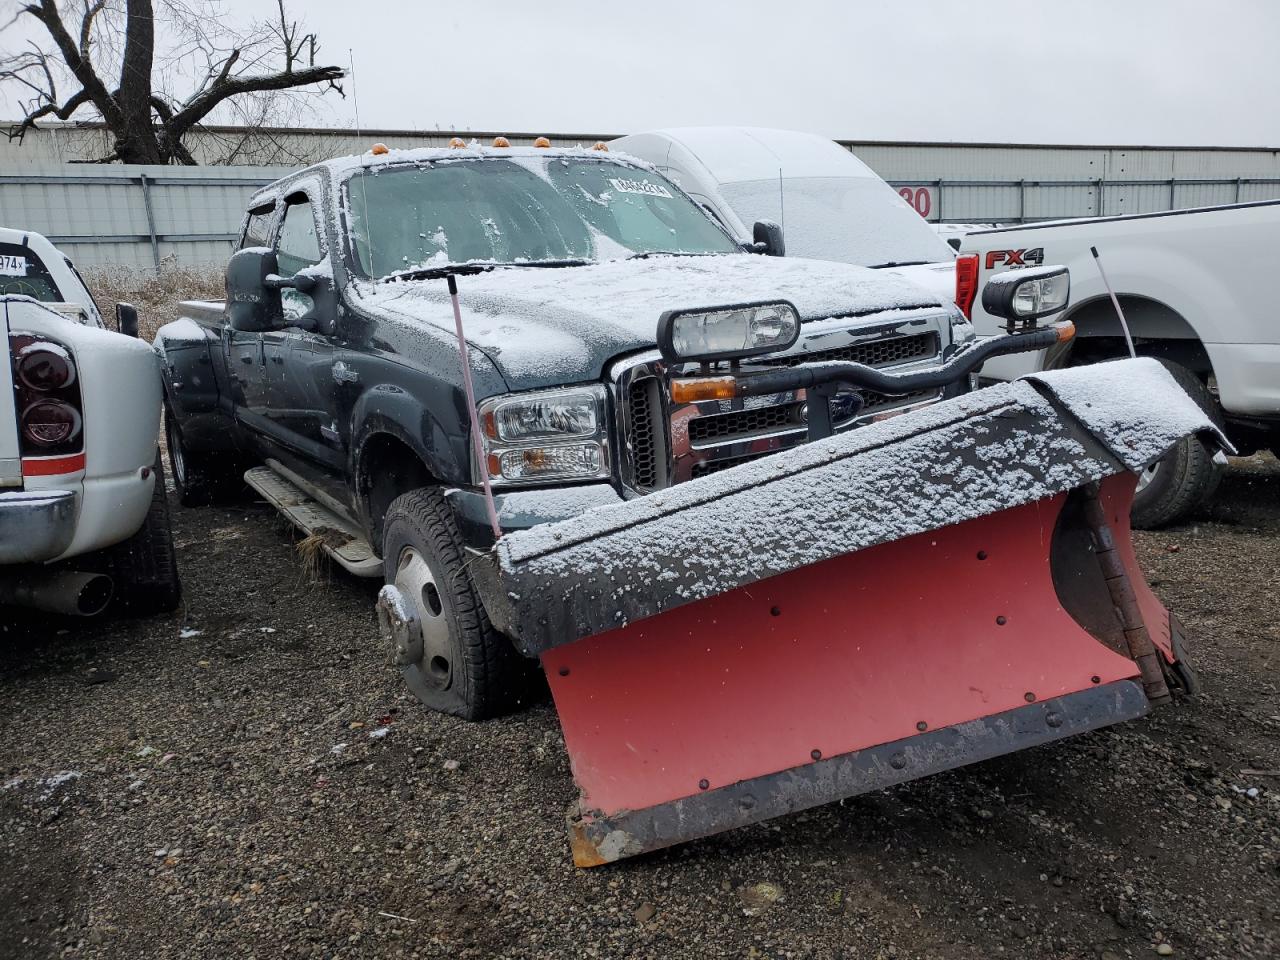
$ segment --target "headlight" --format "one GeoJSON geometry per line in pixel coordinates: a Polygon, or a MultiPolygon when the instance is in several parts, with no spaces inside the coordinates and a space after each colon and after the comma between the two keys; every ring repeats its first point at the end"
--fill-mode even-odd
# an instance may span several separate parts
{"type": "Polygon", "coordinates": [[[657,341],[664,358],[671,362],[727,360],[743,358],[783,350],[793,345],[798,337],[800,321],[796,308],[787,301],[776,301],[685,311],[667,311],[659,319],[657,341]]]}
{"type": "Polygon", "coordinates": [[[1056,312],[1066,306],[1069,289],[1069,281],[1067,273],[1024,282],[1018,285],[1012,301],[1013,312],[1020,317],[1037,317],[1056,312]]]}
{"type": "Polygon", "coordinates": [[[606,406],[607,396],[602,384],[581,387],[507,395],[489,399],[478,404],[485,461],[476,468],[486,470],[492,484],[528,484],[557,481],[609,478],[606,406]]]}

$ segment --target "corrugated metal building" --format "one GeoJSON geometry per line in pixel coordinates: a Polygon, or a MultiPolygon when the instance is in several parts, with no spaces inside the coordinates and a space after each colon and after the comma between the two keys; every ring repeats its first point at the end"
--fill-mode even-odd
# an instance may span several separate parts
{"type": "MultiPolygon", "coordinates": [[[[102,127],[91,124],[60,124],[29,132],[22,144],[0,137],[0,224],[30,228],[50,235],[81,263],[154,266],[167,256],[189,265],[224,261],[249,192],[288,170],[328,157],[362,152],[378,140],[394,147],[445,146],[453,135],[488,143],[495,133],[371,130],[357,135],[354,130],[209,128],[191,137],[188,146],[205,167],[130,167],[82,162],[107,155],[109,141],[102,127]]],[[[959,223],[1010,222],[1146,212],[1280,197],[1280,149],[1122,146],[904,143],[842,140],[844,144],[888,181],[929,221],[959,223]]],[[[613,138],[613,133],[549,134],[555,145],[587,144],[613,138]]],[[[529,143],[536,133],[506,133],[513,143],[529,143]]]]}

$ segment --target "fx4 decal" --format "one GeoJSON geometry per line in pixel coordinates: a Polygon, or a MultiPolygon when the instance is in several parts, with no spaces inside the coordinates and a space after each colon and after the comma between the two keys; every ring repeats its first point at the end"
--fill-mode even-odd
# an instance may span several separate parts
{"type": "Polygon", "coordinates": [[[998,250],[987,251],[985,261],[985,269],[990,270],[1002,263],[1007,267],[1035,265],[1043,265],[1044,259],[1043,247],[1034,249],[998,250]]]}

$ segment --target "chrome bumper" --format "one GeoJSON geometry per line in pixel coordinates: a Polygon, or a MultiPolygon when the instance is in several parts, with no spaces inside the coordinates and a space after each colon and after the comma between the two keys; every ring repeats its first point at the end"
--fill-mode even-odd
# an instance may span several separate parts
{"type": "Polygon", "coordinates": [[[0,564],[37,563],[53,559],[65,552],[74,538],[77,514],[75,493],[62,490],[33,490],[0,493],[0,564]]]}

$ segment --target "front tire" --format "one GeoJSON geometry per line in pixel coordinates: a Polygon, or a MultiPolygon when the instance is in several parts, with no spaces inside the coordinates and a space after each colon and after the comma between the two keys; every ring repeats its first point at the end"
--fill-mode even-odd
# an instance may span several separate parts
{"type": "MultiPolygon", "coordinates": [[[[1137,529],[1154,529],[1179,522],[1212,497],[1220,483],[1224,470],[1214,459],[1214,453],[1195,435],[1183,438],[1162,458],[1141,474],[1131,510],[1131,523],[1137,529]]],[[[1221,426],[1222,420],[1216,401],[1204,383],[1188,369],[1180,365],[1161,360],[1175,380],[1215,423],[1221,426]]]]}
{"type": "Polygon", "coordinates": [[[475,721],[509,712],[528,700],[532,670],[507,638],[496,631],[490,623],[466,567],[466,559],[452,511],[439,488],[423,488],[399,496],[389,507],[384,520],[383,550],[385,583],[396,588],[414,634],[410,659],[400,667],[411,690],[427,707],[475,721]]]}

